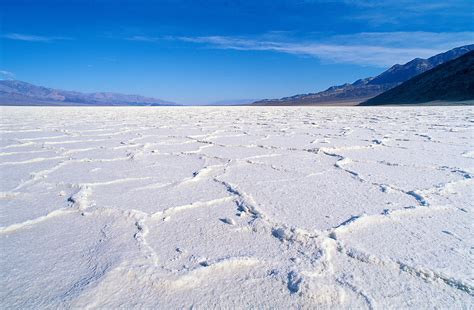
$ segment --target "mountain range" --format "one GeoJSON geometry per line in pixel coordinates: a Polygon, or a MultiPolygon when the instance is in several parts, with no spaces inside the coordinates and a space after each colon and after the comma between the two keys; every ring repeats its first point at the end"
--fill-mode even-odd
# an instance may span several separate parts
{"type": "MultiPolygon", "coordinates": [[[[356,105],[397,104],[416,103],[437,100],[474,100],[473,88],[474,83],[472,57],[474,49],[474,44],[453,49],[426,59],[416,58],[402,65],[397,64],[375,77],[360,79],[351,84],[346,84],[330,87],[324,91],[316,93],[304,94],[278,99],[264,99],[251,104],[252,100],[232,100],[215,102],[213,105],[311,105],[356,105]],[[456,59],[465,60],[452,63],[456,59]]],[[[84,93],[75,91],[68,91],[44,87],[17,80],[0,80],[0,105],[46,105],[65,106],[69,105],[96,106],[171,106],[178,104],[160,99],[141,96],[107,92],[84,93]]]]}
{"type": "Polygon", "coordinates": [[[324,91],[316,93],[303,94],[279,99],[266,99],[255,102],[254,105],[324,105],[347,104],[357,104],[365,101],[393,88],[410,79],[415,76],[434,68],[446,62],[454,59],[474,50],[474,44],[471,44],[453,49],[444,53],[438,54],[427,59],[416,58],[402,65],[397,64],[375,77],[360,79],[351,84],[347,83],[342,85],[330,87],[324,91]]]}
{"type": "Polygon", "coordinates": [[[38,86],[26,82],[15,80],[0,80],[0,105],[7,105],[83,105],[88,106],[92,105],[105,106],[168,106],[177,104],[159,99],[146,97],[138,95],[129,95],[117,93],[107,92],[84,93],[75,91],[68,91],[38,86]]]}
{"type": "Polygon", "coordinates": [[[434,68],[418,75],[399,85],[381,94],[360,104],[362,105],[404,104],[409,104],[424,103],[436,101],[461,101],[474,100],[474,50],[457,58],[441,64],[434,68]]]}

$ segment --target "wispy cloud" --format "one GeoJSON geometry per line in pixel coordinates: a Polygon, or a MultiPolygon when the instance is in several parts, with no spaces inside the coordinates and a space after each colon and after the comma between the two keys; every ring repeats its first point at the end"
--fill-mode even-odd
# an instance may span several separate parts
{"type": "MultiPolygon", "coordinates": [[[[426,10],[435,10],[437,9],[451,6],[451,4],[445,1],[441,0],[426,0],[422,2],[421,1],[405,0],[341,0],[333,0],[332,2],[342,2],[352,5],[357,6],[368,8],[372,8],[403,7],[406,9],[417,8],[422,8],[426,10]]],[[[451,0],[452,4],[465,3],[466,1],[455,0],[451,0]]],[[[323,0],[321,1],[331,2],[330,0],[323,0]]]]}
{"type": "Polygon", "coordinates": [[[3,80],[13,80],[15,77],[15,75],[11,72],[4,70],[0,70],[0,79],[3,80]]]}
{"type": "Polygon", "coordinates": [[[346,44],[351,44],[362,43],[365,45],[377,45],[397,48],[398,47],[429,47],[432,49],[443,50],[455,47],[474,43],[474,32],[467,31],[463,32],[435,32],[414,31],[410,32],[363,32],[345,35],[338,35],[334,36],[329,39],[332,42],[343,42],[346,44]]]}
{"type": "Polygon", "coordinates": [[[131,41],[148,42],[155,42],[161,40],[161,38],[157,37],[146,36],[140,35],[136,35],[134,36],[128,37],[125,39],[131,41]]]}
{"type": "MultiPolygon", "coordinates": [[[[271,51],[318,58],[323,61],[338,63],[347,63],[370,66],[386,67],[398,63],[404,63],[416,57],[426,58],[454,47],[474,43],[474,32],[442,33],[418,32],[379,32],[377,33],[359,33],[347,35],[332,36],[321,40],[306,40],[300,43],[294,39],[281,37],[270,41],[266,35],[257,38],[221,36],[175,37],[173,39],[191,43],[202,44],[210,48],[239,50],[246,51],[271,51]]],[[[141,40],[150,42],[160,39],[155,37],[154,40],[141,40]]]]}
{"type": "Polygon", "coordinates": [[[409,0],[385,0],[381,1],[359,0],[344,0],[344,3],[362,9],[364,12],[356,12],[345,17],[346,20],[358,20],[363,21],[373,26],[391,25],[402,24],[407,22],[419,24],[423,24],[432,23],[433,18],[440,18],[448,16],[450,18],[464,18],[472,16],[472,0],[450,0],[452,1],[436,0],[417,1],[409,0]],[[427,19],[427,16],[432,17],[427,19]]]}
{"type": "Polygon", "coordinates": [[[21,41],[36,42],[49,42],[63,40],[69,40],[73,39],[69,37],[55,36],[45,36],[28,34],[12,33],[8,33],[3,35],[2,36],[2,37],[8,39],[21,41]]]}
{"type": "Polygon", "coordinates": [[[442,0],[426,0],[422,1],[404,0],[306,0],[305,3],[328,3],[333,2],[344,3],[356,7],[360,7],[366,9],[394,9],[401,10],[405,12],[411,11],[414,12],[418,12],[419,14],[430,13],[443,10],[447,8],[467,8],[472,5],[469,0],[452,0],[448,1],[442,0]]]}

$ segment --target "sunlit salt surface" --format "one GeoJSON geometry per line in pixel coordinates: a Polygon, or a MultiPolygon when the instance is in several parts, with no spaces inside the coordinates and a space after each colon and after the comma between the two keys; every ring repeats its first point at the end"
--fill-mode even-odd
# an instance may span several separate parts
{"type": "Polygon", "coordinates": [[[474,110],[469,107],[300,108],[252,107],[218,108],[8,108],[1,109],[0,188],[1,215],[0,220],[1,269],[0,304],[1,308],[138,307],[187,308],[309,307],[394,308],[469,308],[474,306],[473,210],[474,140],[474,110]]]}

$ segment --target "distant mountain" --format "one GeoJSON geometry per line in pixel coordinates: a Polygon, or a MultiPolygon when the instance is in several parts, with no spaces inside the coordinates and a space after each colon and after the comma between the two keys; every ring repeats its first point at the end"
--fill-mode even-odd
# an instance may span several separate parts
{"type": "Polygon", "coordinates": [[[345,84],[337,86],[333,86],[322,92],[298,95],[279,99],[271,99],[261,100],[254,103],[256,105],[293,105],[344,104],[357,104],[384,92],[398,85],[419,74],[427,71],[450,60],[460,57],[466,53],[474,50],[474,44],[456,48],[444,53],[436,55],[427,59],[416,58],[403,65],[396,64],[384,72],[377,76],[358,80],[351,84],[345,84]]]}
{"type": "Polygon", "coordinates": [[[362,103],[361,105],[405,104],[425,103],[435,101],[461,101],[474,100],[474,51],[471,51],[456,59],[444,63],[428,71],[414,77],[406,81],[400,85],[362,103]]]}
{"type": "Polygon", "coordinates": [[[174,103],[154,98],[145,97],[137,95],[127,95],[116,93],[107,92],[85,93],[61,90],[38,86],[29,83],[16,80],[0,80],[0,105],[67,105],[81,105],[92,106],[96,105],[103,106],[161,106],[176,105],[174,103]]]}

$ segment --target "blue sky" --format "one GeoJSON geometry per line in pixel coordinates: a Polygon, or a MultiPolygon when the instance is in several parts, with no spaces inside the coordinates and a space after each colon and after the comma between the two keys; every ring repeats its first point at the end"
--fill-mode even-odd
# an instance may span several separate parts
{"type": "Polygon", "coordinates": [[[1,0],[0,5],[0,74],[5,78],[13,78],[49,87],[90,92],[95,91],[109,91],[147,95],[184,104],[201,104],[224,100],[272,98],[318,91],[331,86],[378,74],[393,64],[406,62],[416,57],[427,57],[458,46],[474,42],[474,3],[465,0],[424,1],[388,0],[384,1],[320,0],[203,0],[165,0],[161,1],[129,0],[48,0],[1,0]]]}

